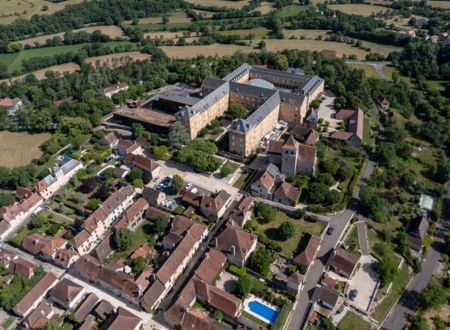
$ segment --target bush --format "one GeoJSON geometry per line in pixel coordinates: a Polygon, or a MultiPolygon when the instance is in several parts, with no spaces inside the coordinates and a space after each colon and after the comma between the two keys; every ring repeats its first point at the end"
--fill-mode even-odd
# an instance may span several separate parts
{"type": "Polygon", "coordinates": [[[261,202],[256,204],[255,209],[255,214],[259,217],[263,219],[267,223],[272,221],[275,220],[277,214],[277,210],[274,208],[264,203],[261,202]]]}
{"type": "Polygon", "coordinates": [[[228,175],[232,173],[232,169],[229,166],[226,165],[222,166],[222,167],[220,171],[221,176],[223,177],[227,177],[228,175]]]}
{"type": "Polygon", "coordinates": [[[296,231],[296,227],[290,222],[288,221],[284,221],[280,226],[278,230],[280,236],[282,240],[286,240],[291,238],[295,236],[296,231]]]}
{"type": "Polygon", "coordinates": [[[242,267],[240,268],[232,264],[229,267],[228,271],[233,274],[239,277],[241,277],[246,274],[246,270],[245,267],[242,267]]]}
{"type": "Polygon", "coordinates": [[[320,173],[318,176],[317,181],[320,183],[322,183],[329,187],[333,186],[336,182],[333,176],[329,173],[320,173]]]}

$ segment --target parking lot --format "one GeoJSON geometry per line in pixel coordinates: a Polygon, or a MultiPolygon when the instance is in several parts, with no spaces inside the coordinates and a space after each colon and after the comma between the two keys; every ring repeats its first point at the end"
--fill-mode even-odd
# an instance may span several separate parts
{"type": "Polygon", "coordinates": [[[323,117],[323,120],[329,122],[329,130],[331,131],[335,131],[340,121],[335,119],[336,111],[334,107],[335,96],[332,92],[328,91],[325,91],[322,96],[321,99],[321,103],[318,110],[318,115],[319,119],[323,117]]]}
{"type": "Polygon", "coordinates": [[[375,292],[379,278],[377,273],[372,264],[377,261],[375,258],[369,255],[365,255],[360,257],[360,265],[350,281],[348,281],[348,293],[352,290],[357,290],[357,294],[354,300],[349,300],[349,303],[357,308],[365,311],[368,310],[371,299],[375,292]]]}

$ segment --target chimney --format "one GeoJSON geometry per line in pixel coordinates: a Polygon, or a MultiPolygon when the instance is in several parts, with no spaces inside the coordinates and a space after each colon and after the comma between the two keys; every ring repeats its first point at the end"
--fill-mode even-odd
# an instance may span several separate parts
{"type": "Polygon", "coordinates": [[[236,252],[236,248],[235,245],[231,245],[231,254],[234,256],[236,252]]]}

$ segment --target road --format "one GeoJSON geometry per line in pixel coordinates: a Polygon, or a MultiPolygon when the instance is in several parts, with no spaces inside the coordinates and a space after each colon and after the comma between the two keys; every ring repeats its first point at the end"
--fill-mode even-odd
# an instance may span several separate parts
{"type": "MultiPolygon", "coordinates": [[[[422,265],[421,272],[417,275],[404,292],[399,300],[383,324],[381,328],[387,330],[393,330],[402,329],[404,324],[410,315],[412,315],[417,306],[420,293],[426,286],[432,278],[433,272],[440,258],[440,253],[442,253],[445,245],[446,238],[450,231],[450,217],[446,213],[437,226],[437,230],[432,243],[427,253],[425,262],[422,265]]],[[[450,181],[448,185],[447,203],[450,203],[450,181]]]]}
{"type": "Polygon", "coordinates": [[[364,221],[360,221],[356,223],[356,224],[358,232],[358,236],[360,249],[361,255],[369,255],[369,251],[368,246],[366,229],[366,225],[364,221]]]}
{"type": "Polygon", "coordinates": [[[388,80],[388,79],[383,70],[384,66],[389,65],[393,64],[392,63],[388,61],[365,61],[351,60],[347,60],[346,63],[349,64],[365,64],[373,66],[379,74],[383,80],[388,80]]]}

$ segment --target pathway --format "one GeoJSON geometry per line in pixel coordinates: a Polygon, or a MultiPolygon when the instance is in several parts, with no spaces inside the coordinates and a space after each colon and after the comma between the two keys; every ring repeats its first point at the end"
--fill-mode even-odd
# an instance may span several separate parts
{"type": "Polygon", "coordinates": [[[358,235],[360,250],[362,256],[369,255],[369,253],[367,237],[366,225],[364,221],[360,221],[356,223],[356,224],[358,232],[358,235]]]}

